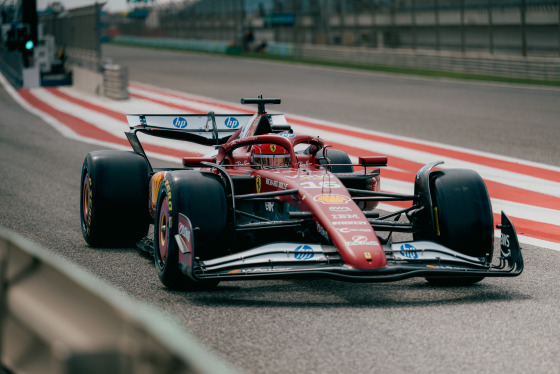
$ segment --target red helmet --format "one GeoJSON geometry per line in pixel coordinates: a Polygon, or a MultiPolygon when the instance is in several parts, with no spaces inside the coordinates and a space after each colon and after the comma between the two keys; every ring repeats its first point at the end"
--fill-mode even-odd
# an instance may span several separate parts
{"type": "Polygon", "coordinates": [[[274,144],[256,144],[251,147],[251,162],[257,165],[261,165],[265,167],[289,167],[291,158],[289,153],[284,147],[274,144]]]}

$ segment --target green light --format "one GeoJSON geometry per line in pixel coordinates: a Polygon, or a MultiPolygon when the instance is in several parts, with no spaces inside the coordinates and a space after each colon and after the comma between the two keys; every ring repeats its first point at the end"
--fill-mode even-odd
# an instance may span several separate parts
{"type": "Polygon", "coordinates": [[[29,50],[33,49],[34,45],[33,41],[32,40],[28,40],[25,44],[25,49],[29,50]]]}

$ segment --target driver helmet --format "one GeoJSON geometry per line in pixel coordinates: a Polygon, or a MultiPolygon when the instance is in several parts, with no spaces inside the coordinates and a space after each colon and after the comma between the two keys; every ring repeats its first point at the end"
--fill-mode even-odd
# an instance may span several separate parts
{"type": "Polygon", "coordinates": [[[289,153],[284,147],[274,144],[254,144],[251,149],[251,162],[256,165],[261,165],[264,167],[289,167],[291,158],[289,153]]]}

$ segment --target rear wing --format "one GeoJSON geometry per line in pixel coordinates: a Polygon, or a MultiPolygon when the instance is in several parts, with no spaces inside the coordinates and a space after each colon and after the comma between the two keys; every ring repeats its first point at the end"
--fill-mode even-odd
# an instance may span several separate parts
{"type": "Polygon", "coordinates": [[[216,114],[210,111],[207,115],[199,114],[131,114],[127,115],[127,120],[132,133],[139,131],[156,136],[177,139],[182,139],[205,145],[210,145],[223,144],[238,130],[248,124],[254,115],[252,114],[216,114]]]}

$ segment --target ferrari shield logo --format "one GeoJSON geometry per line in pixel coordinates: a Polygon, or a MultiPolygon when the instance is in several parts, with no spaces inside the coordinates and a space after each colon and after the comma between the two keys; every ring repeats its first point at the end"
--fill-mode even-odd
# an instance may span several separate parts
{"type": "Polygon", "coordinates": [[[257,193],[260,193],[262,184],[261,179],[260,175],[259,177],[258,175],[256,178],[256,189],[257,193]]]}

